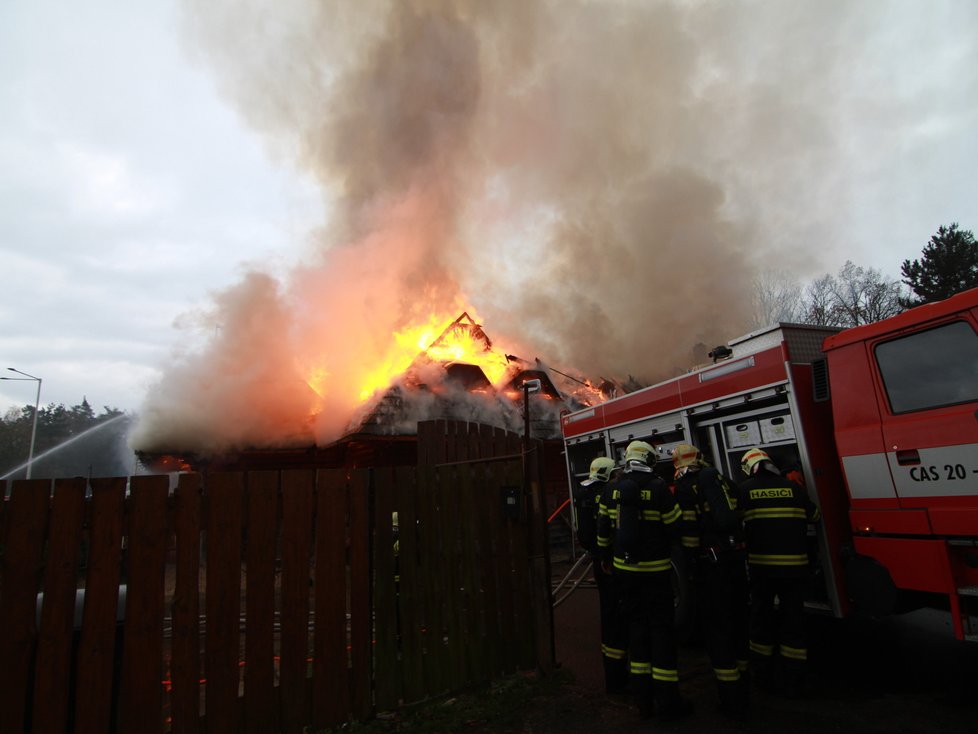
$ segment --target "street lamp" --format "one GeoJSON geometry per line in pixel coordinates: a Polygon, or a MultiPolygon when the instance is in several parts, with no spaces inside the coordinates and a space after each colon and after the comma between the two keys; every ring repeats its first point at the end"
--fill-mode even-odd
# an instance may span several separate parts
{"type": "Polygon", "coordinates": [[[524,493],[528,493],[530,488],[529,473],[529,454],[531,442],[530,433],[530,407],[529,396],[542,390],[542,381],[539,379],[525,379],[522,385],[524,402],[524,429],[522,445],[523,487],[524,493]]]}
{"type": "Polygon", "coordinates": [[[1,380],[20,381],[25,381],[29,380],[37,382],[37,389],[32,429],[26,475],[27,480],[31,478],[32,467],[39,407],[42,379],[16,369],[7,367],[8,370],[24,376],[19,378],[7,377],[0,377],[1,380]]]}

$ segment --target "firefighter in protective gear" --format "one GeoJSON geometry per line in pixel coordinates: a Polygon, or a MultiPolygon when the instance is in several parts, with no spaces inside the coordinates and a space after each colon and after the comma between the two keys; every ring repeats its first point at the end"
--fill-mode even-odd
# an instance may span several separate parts
{"type": "Polygon", "coordinates": [[[721,714],[741,719],[747,715],[749,686],[747,679],[748,654],[747,637],[748,594],[743,527],[737,512],[736,492],[728,480],[705,461],[697,447],[681,443],[673,451],[675,495],[682,511],[682,543],[692,575],[697,611],[704,632],[706,647],[716,676],[721,714]]]}
{"type": "Polygon", "coordinates": [[[597,538],[597,529],[599,508],[611,485],[612,476],[616,469],[615,461],[607,457],[597,457],[591,462],[588,478],[582,481],[574,495],[577,536],[581,545],[591,556],[593,573],[599,596],[602,659],[604,670],[606,692],[610,694],[620,694],[625,692],[627,683],[626,630],[621,615],[621,597],[614,575],[601,567],[597,538]]]}
{"type": "Polygon", "coordinates": [[[765,451],[753,447],[742,457],[742,468],[748,478],[739,485],[739,507],[744,521],[750,582],[751,603],[749,629],[752,668],[759,684],[772,688],[780,681],[788,695],[798,695],[803,690],[807,656],[803,615],[804,595],[809,573],[807,546],[807,525],[819,521],[819,510],[811,501],[802,487],[784,477],[765,451]],[[776,596],[779,602],[776,612],[774,601],[776,596]]]}
{"type": "Polygon", "coordinates": [[[613,487],[610,498],[602,501],[599,511],[598,546],[607,569],[612,568],[621,590],[627,633],[630,680],[629,686],[637,701],[640,715],[645,719],[655,713],[662,719],[672,719],[689,713],[692,705],[680,696],[678,688],[678,648],[675,630],[671,556],[673,546],[678,545],[681,511],[665,482],[654,473],[655,449],[644,441],[633,441],[626,447],[624,471],[613,487]]]}

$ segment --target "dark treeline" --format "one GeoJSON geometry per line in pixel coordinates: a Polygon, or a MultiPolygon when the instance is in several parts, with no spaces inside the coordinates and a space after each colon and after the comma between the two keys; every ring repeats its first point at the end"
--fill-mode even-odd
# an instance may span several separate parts
{"type": "MultiPolygon", "coordinates": [[[[131,452],[127,450],[125,440],[129,419],[123,411],[105,406],[100,414],[96,414],[84,397],[81,403],[70,407],[53,403],[38,410],[32,478],[126,475],[132,473],[131,452]]],[[[24,478],[28,459],[34,416],[34,405],[18,408],[10,408],[0,421],[0,477],[11,474],[10,478],[24,478]]]]}

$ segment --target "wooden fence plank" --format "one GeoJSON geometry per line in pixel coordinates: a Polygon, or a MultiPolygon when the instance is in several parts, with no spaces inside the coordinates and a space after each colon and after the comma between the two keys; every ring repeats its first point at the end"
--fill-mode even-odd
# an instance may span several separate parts
{"type": "Polygon", "coordinates": [[[307,470],[282,471],[283,532],[282,537],[282,583],[280,688],[282,705],[282,729],[287,734],[300,734],[304,725],[310,721],[309,701],[305,697],[309,635],[310,569],[313,523],[313,502],[314,472],[307,470]]]}
{"type": "Polygon", "coordinates": [[[171,665],[170,670],[172,731],[193,734],[199,731],[200,715],[200,606],[201,490],[201,476],[197,474],[183,474],[179,478],[174,497],[175,582],[171,614],[171,665]]]}
{"type": "Polygon", "coordinates": [[[317,729],[335,726],[347,720],[350,713],[350,683],[347,646],[347,533],[348,499],[345,469],[319,470],[316,489],[316,552],[313,705],[313,725],[317,729]]]}
{"type": "Polygon", "coordinates": [[[166,559],[166,506],[168,491],[168,476],[141,476],[132,478],[130,488],[127,541],[129,557],[121,681],[118,716],[119,730],[127,733],[158,732],[163,731],[161,686],[163,658],[164,575],[166,559]]]}
{"type": "Polygon", "coordinates": [[[352,687],[352,708],[355,718],[364,719],[371,715],[371,691],[372,629],[370,587],[371,572],[370,563],[370,490],[367,470],[353,470],[350,479],[350,590],[352,687]]]}
{"type": "Polygon", "coordinates": [[[394,487],[394,472],[392,468],[382,467],[374,470],[375,490],[374,515],[373,569],[374,587],[374,676],[375,701],[378,710],[387,711],[396,708],[400,697],[401,663],[398,653],[400,619],[397,608],[399,551],[399,539],[395,548],[393,515],[396,510],[394,487]]]}
{"type": "Polygon", "coordinates": [[[117,617],[121,563],[126,478],[92,479],[92,513],[89,537],[89,553],[83,616],[77,666],[78,693],[76,703],[75,728],[76,734],[103,734],[113,728],[112,698],[118,673],[116,650],[117,636],[117,617]]]}
{"type": "Polygon", "coordinates": [[[445,688],[444,664],[445,650],[444,641],[442,579],[438,571],[440,555],[437,508],[437,476],[433,466],[419,466],[417,484],[417,531],[421,585],[423,590],[422,608],[424,616],[422,622],[424,633],[424,675],[428,695],[439,695],[445,688]]]}
{"type": "Polygon", "coordinates": [[[247,474],[246,611],[244,698],[245,726],[247,734],[262,734],[276,730],[277,724],[274,684],[275,665],[274,657],[275,569],[278,528],[279,473],[275,471],[257,471],[247,474]]]}
{"type": "MultiPolygon", "coordinates": [[[[528,544],[529,537],[528,504],[527,497],[522,495],[522,508],[523,514],[520,520],[510,519],[506,525],[511,550],[514,587],[514,608],[516,612],[515,628],[518,650],[517,664],[520,669],[533,669],[535,662],[533,639],[533,620],[530,613],[531,605],[528,544]]],[[[518,460],[504,464],[504,474],[507,486],[524,487],[523,466],[518,460]]]]}
{"type": "Polygon", "coordinates": [[[85,478],[56,479],[52,508],[40,623],[35,661],[36,676],[34,684],[32,730],[40,732],[64,732],[69,724],[69,700],[68,693],[72,686],[72,664],[71,655],[74,626],[76,593],[80,541],[84,517],[85,478]]]}
{"type": "Polygon", "coordinates": [[[429,498],[431,510],[429,534],[432,541],[433,559],[431,568],[438,569],[433,575],[433,595],[436,606],[437,618],[436,663],[439,676],[439,692],[450,691],[454,677],[454,663],[450,646],[452,626],[451,613],[452,575],[448,560],[449,551],[450,523],[447,519],[447,509],[444,497],[444,490],[441,483],[443,472],[436,469],[434,480],[429,486],[429,498]]]}
{"type": "Polygon", "coordinates": [[[479,464],[475,468],[473,492],[481,512],[475,536],[477,543],[481,596],[480,611],[486,651],[486,673],[490,678],[503,671],[502,634],[505,629],[500,605],[499,566],[497,558],[497,547],[500,535],[499,490],[491,481],[495,476],[488,471],[489,464],[479,464]]]}
{"type": "Polygon", "coordinates": [[[448,423],[445,419],[440,419],[435,421],[436,426],[434,435],[436,437],[433,443],[431,459],[433,464],[439,464],[447,462],[447,455],[448,423]]]}
{"type": "Polygon", "coordinates": [[[417,462],[418,466],[426,466],[434,463],[432,454],[433,438],[435,428],[434,421],[422,421],[417,424],[417,462]]]}
{"type": "Polygon", "coordinates": [[[491,436],[492,444],[490,456],[502,456],[509,453],[509,442],[507,436],[507,432],[503,429],[497,427],[493,427],[491,436]]]}
{"type": "Polygon", "coordinates": [[[423,600],[422,573],[419,569],[418,558],[417,483],[416,471],[410,467],[399,467],[396,471],[396,504],[399,515],[399,547],[398,562],[400,579],[397,598],[400,617],[401,651],[403,676],[401,683],[405,703],[412,703],[423,699],[427,692],[424,674],[424,638],[422,630],[423,610],[423,600]]]}
{"type": "Polygon", "coordinates": [[[242,520],[242,473],[214,473],[206,476],[204,500],[206,531],[205,603],[206,615],[205,644],[205,678],[206,730],[212,734],[239,731],[239,724],[236,720],[239,676],[241,552],[242,520]]]}
{"type": "Polygon", "coordinates": [[[472,501],[471,484],[471,464],[464,464],[457,467],[453,491],[458,509],[458,519],[459,553],[458,562],[459,574],[458,581],[461,598],[461,643],[464,654],[464,673],[467,681],[472,682],[483,679],[479,661],[482,642],[478,627],[478,620],[476,615],[480,585],[475,560],[476,528],[474,517],[476,510],[472,501]]]}
{"type": "Polygon", "coordinates": [[[467,450],[467,457],[470,461],[482,458],[480,440],[480,424],[474,423],[468,423],[466,434],[467,450]]]}
{"type": "Polygon", "coordinates": [[[458,452],[457,433],[459,422],[454,420],[448,420],[444,422],[444,454],[441,463],[451,463],[459,460],[458,452]]]}
{"type": "Polygon", "coordinates": [[[514,486],[510,468],[511,462],[505,464],[493,463],[488,465],[489,491],[494,496],[493,521],[494,530],[496,570],[498,582],[498,598],[501,627],[500,631],[501,673],[513,673],[517,669],[518,651],[519,619],[516,605],[514,560],[513,555],[511,526],[516,522],[504,516],[501,511],[502,499],[501,493],[504,488],[514,486]]]}
{"type": "Polygon", "coordinates": [[[439,516],[439,526],[442,536],[442,551],[440,559],[441,575],[445,582],[443,600],[445,612],[446,659],[448,680],[454,684],[467,682],[465,671],[466,651],[464,647],[462,617],[462,597],[460,577],[461,545],[462,541],[459,535],[459,518],[456,486],[457,466],[441,467],[438,474],[437,494],[440,511],[439,516]]]}
{"type": "Polygon", "coordinates": [[[554,637],[553,609],[551,587],[551,574],[547,522],[548,509],[546,503],[541,465],[542,447],[540,442],[536,440],[529,485],[530,495],[528,499],[528,526],[529,534],[528,545],[533,632],[535,651],[534,655],[537,668],[544,672],[550,672],[556,663],[554,637]]]}
{"type": "Polygon", "coordinates": [[[474,466],[470,464],[459,467],[456,491],[459,498],[459,530],[461,541],[461,555],[462,573],[460,583],[464,590],[463,623],[464,634],[462,645],[466,652],[467,678],[472,682],[480,682],[487,679],[484,617],[481,612],[483,607],[483,592],[478,559],[478,526],[483,523],[482,510],[476,503],[473,485],[474,466]]]}
{"type": "Polygon", "coordinates": [[[42,555],[47,524],[50,482],[46,480],[15,480],[13,484],[7,511],[7,535],[0,560],[0,574],[3,578],[0,597],[0,732],[23,732],[28,709],[29,674],[36,634],[36,599],[41,579],[42,555]]]}

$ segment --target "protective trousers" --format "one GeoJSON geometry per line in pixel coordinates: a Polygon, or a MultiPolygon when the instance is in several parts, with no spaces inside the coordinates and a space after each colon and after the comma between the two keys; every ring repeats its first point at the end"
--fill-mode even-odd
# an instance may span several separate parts
{"type": "Polygon", "coordinates": [[[748,587],[745,560],[742,552],[728,551],[718,554],[716,560],[703,554],[697,559],[695,569],[696,598],[705,639],[705,644],[717,681],[721,711],[728,714],[746,713],[749,700],[749,687],[747,679],[748,655],[748,587]]]}
{"type": "Polygon", "coordinates": [[[621,595],[615,575],[603,571],[596,560],[593,566],[594,577],[599,595],[600,624],[601,630],[602,656],[604,669],[606,693],[625,693],[628,680],[627,643],[627,626],[624,618],[621,595]]]}
{"type": "Polygon", "coordinates": [[[629,685],[637,701],[642,716],[650,716],[655,708],[664,716],[679,710],[680,704],[678,685],[678,650],[675,632],[673,591],[669,572],[618,572],[615,577],[620,580],[625,616],[627,620],[630,680],[629,685]]]}
{"type": "Polygon", "coordinates": [[[807,651],[804,628],[804,598],[807,581],[806,577],[780,577],[752,569],[751,589],[750,638],[751,664],[759,685],[771,688],[783,687],[789,695],[799,692],[804,684],[807,662],[807,651]],[[775,609],[775,596],[779,602],[775,609]]]}

